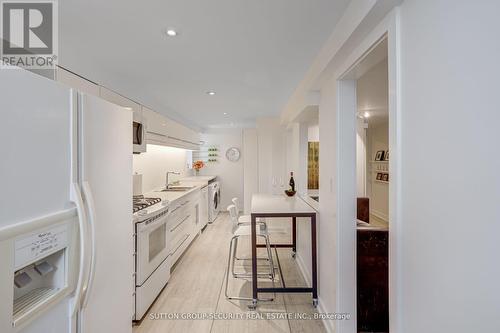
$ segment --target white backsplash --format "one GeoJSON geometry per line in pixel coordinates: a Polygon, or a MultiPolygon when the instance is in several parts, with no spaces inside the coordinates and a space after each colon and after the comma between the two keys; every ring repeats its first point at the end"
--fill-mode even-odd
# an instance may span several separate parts
{"type": "Polygon", "coordinates": [[[184,149],[153,145],[147,145],[147,153],[134,154],[133,159],[133,169],[134,173],[139,173],[143,175],[142,179],[143,194],[165,185],[166,172],[171,171],[180,172],[182,175],[170,175],[170,179],[174,181],[191,174],[191,170],[188,170],[187,165],[191,152],[184,149]]]}

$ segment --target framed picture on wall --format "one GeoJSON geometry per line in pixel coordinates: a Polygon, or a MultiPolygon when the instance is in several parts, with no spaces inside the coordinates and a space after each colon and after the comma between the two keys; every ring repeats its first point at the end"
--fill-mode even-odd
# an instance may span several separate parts
{"type": "Polygon", "coordinates": [[[389,150],[387,150],[386,152],[385,150],[384,159],[385,161],[389,161],[389,150]]]}
{"type": "Polygon", "coordinates": [[[375,161],[383,161],[384,159],[384,153],[386,153],[382,150],[378,151],[377,151],[375,158],[375,161]]]}
{"type": "Polygon", "coordinates": [[[377,173],[376,179],[378,180],[382,180],[382,173],[377,173]]]}
{"type": "Polygon", "coordinates": [[[389,174],[385,173],[382,175],[382,181],[387,181],[388,183],[389,179],[389,174]]]}

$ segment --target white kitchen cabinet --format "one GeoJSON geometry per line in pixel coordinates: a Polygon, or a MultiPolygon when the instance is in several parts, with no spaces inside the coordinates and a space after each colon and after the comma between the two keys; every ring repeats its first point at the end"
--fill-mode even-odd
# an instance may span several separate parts
{"type": "Polygon", "coordinates": [[[166,145],[168,137],[167,132],[167,119],[158,113],[154,111],[143,106],[142,111],[143,120],[146,124],[146,141],[153,144],[166,145]]]}
{"type": "Polygon", "coordinates": [[[115,92],[111,90],[101,86],[99,89],[99,96],[103,99],[120,106],[124,107],[133,111],[134,115],[134,121],[142,122],[142,109],[141,105],[115,92]]]}
{"type": "Polygon", "coordinates": [[[64,69],[58,66],[55,73],[55,81],[60,82],[68,86],[68,87],[76,89],[84,93],[95,96],[100,96],[99,90],[99,86],[95,83],[64,69]]]}
{"type": "Polygon", "coordinates": [[[167,224],[167,238],[168,246],[170,253],[171,263],[173,266],[190,244],[199,232],[197,221],[197,206],[199,202],[200,190],[198,189],[193,192],[171,203],[170,212],[167,224]]]}
{"type": "Polygon", "coordinates": [[[148,108],[143,107],[143,116],[146,120],[147,124],[147,133],[146,138],[149,143],[194,150],[199,149],[199,134],[192,130],[148,108]]]}

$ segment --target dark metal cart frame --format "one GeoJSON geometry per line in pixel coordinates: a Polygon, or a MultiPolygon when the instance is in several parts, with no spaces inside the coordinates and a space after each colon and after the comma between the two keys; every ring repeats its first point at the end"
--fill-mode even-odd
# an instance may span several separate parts
{"type": "Polygon", "coordinates": [[[318,305],[317,280],[317,246],[316,223],[316,213],[291,213],[251,213],[251,232],[252,254],[252,302],[248,307],[255,310],[258,300],[258,293],[312,293],[313,303],[315,307],[318,305]],[[310,218],[311,231],[312,261],[312,287],[287,287],[282,276],[282,283],[283,287],[263,288],[258,288],[257,273],[257,248],[266,246],[262,244],[257,244],[256,235],[256,222],[257,218],[281,218],[283,217],[288,217],[292,218],[292,244],[271,244],[271,247],[280,248],[292,248],[293,253],[292,255],[294,258],[296,251],[296,229],[297,217],[301,217],[310,218]]]}

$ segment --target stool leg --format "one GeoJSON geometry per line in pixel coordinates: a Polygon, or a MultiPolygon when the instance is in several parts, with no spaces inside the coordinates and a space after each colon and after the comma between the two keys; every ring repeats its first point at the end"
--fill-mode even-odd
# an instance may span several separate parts
{"type": "MultiPolygon", "coordinates": [[[[234,268],[233,266],[231,269],[231,264],[232,262],[234,267],[234,258],[236,254],[236,249],[237,241],[239,236],[233,236],[235,237],[231,238],[229,249],[228,257],[228,261],[226,273],[226,278],[225,295],[226,299],[233,300],[248,300],[250,301],[254,299],[250,297],[233,297],[228,295],[228,289],[229,289],[228,285],[230,270],[231,272],[234,268]]],[[[273,298],[266,298],[258,299],[261,301],[273,301],[275,296],[275,293],[273,298]]],[[[272,281],[274,287],[274,276],[272,276],[272,281]]]]}
{"type": "Polygon", "coordinates": [[[228,286],[229,276],[231,261],[231,255],[233,251],[232,249],[233,247],[233,243],[236,237],[233,237],[230,242],[229,251],[227,268],[226,273],[226,282],[225,295],[229,300],[228,291],[228,286]]]}
{"type": "Polygon", "coordinates": [[[233,277],[236,277],[235,268],[235,264],[237,249],[238,241],[238,237],[237,237],[235,238],[234,239],[234,245],[232,257],[232,268],[231,270],[233,277]]]}
{"type": "Polygon", "coordinates": [[[266,244],[266,246],[270,263],[271,278],[274,280],[275,275],[273,258],[272,255],[272,253],[270,245],[270,241],[269,236],[265,236],[266,244]]]}

